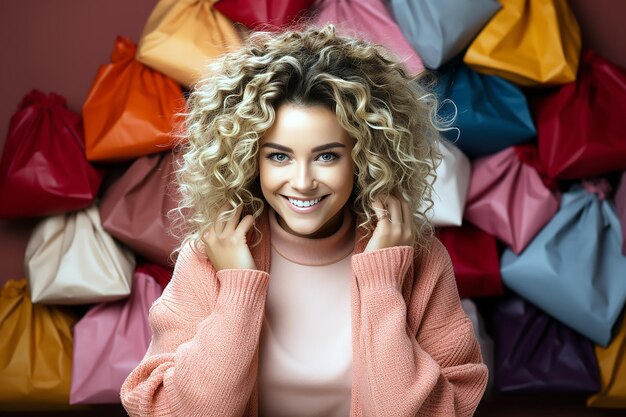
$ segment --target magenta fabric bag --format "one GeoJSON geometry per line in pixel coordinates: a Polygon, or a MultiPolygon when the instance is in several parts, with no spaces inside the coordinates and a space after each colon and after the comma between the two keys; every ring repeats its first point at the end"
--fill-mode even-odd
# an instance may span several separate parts
{"type": "Polygon", "coordinates": [[[493,235],[506,244],[517,254],[521,252],[557,211],[559,207],[559,196],[545,186],[540,175],[534,167],[525,162],[537,156],[537,150],[532,144],[508,148],[495,154],[474,160],[464,217],[472,223],[488,233],[493,235]]]}
{"type": "Polygon", "coordinates": [[[622,252],[625,257],[626,255],[626,172],[624,172],[621,177],[621,179],[615,195],[615,201],[616,211],[619,218],[621,224],[622,236],[622,252]]]}
{"type": "Polygon", "coordinates": [[[120,390],[123,382],[130,373],[140,362],[148,348],[152,335],[148,320],[148,313],[152,304],[162,293],[161,286],[150,276],[142,272],[135,272],[133,278],[133,291],[128,299],[114,302],[98,304],[89,311],[74,327],[74,342],[72,376],[70,396],[70,404],[82,403],[86,404],[115,403],[120,402],[120,390]]]}
{"type": "Polygon", "coordinates": [[[404,62],[409,73],[414,74],[421,73],[424,69],[423,62],[405,37],[386,6],[382,0],[320,0],[315,3],[313,10],[315,10],[314,24],[319,27],[329,23],[334,24],[340,33],[365,39],[371,42],[383,45],[399,59],[404,62]]]}

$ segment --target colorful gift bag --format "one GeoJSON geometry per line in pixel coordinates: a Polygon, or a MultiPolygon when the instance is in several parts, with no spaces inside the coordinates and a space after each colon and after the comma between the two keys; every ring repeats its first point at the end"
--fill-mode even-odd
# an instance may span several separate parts
{"type": "Polygon", "coordinates": [[[519,153],[536,153],[536,148],[532,145],[524,145],[519,147],[508,148],[493,155],[480,158],[473,161],[472,172],[464,216],[468,220],[486,232],[493,235],[510,247],[518,255],[559,209],[559,197],[544,185],[536,169],[524,162],[525,158],[520,159],[519,153]]]}
{"type": "Polygon", "coordinates": [[[220,12],[233,21],[241,23],[252,29],[269,30],[276,29],[280,31],[281,27],[287,26],[297,20],[311,5],[316,0],[220,0],[215,3],[215,9],[220,12]]]}
{"type": "Polygon", "coordinates": [[[502,276],[505,284],[526,299],[565,324],[603,346],[607,346],[613,336],[614,328],[626,301],[626,258],[621,253],[622,240],[619,221],[612,203],[605,199],[605,181],[597,184],[585,183],[586,189],[577,185],[563,195],[559,211],[518,257],[510,250],[505,251],[501,259],[502,276]]]}
{"type": "Polygon", "coordinates": [[[137,159],[125,173],[107,191],[104,195],[99,209],[103,229],[148,260],[164,265],[174,264],[170,256],[178,244],[178,240],[172,235],[171,222],[168,216],[168,212],[177,207],[178,195],[175,188],[171,152],[148,156],[137,159]]]}
{"type": "Polygon", "coordinates": [[[390,4],[393,15],[405,36],[419,55],[426,67],[436,69],[466,48],[477,34],[493,15],[501,7],[497,0],[476,0],[469,2],[465,0],[428,0],[422,1],[400,0],[391,0],[390,4]]]}
{"type": "Polygon", "coordinates": [[[76,316],[63,308],[32,304],[28,294],[26,279],[7,281],[1,290],[0,299],[0,404],[38,403],[67,404],[69,395],[72,361],[72,353],[73,341],[71,328],[78,321],[76,316]]]}
{"type": "Polygon", "coordinates": [[[102,228],[97,207],[93,206],[88,209],[68,214],[51,217],[44,220],[34,229],[26,249],[25,262],[26,273],[29,283],[32,303],[65,304],[84,304],[108,301],[123,298],[131,293],[132,275],[135,265],[134,254],[119,244],[107,233],[102,228]]]}
{"type": "Polygon", "coordinates": [[[626,408],[626,320],[623,320],[619,331],[615,338],[606,349],[599,346],[595,346],[595,352],[600,371],[601,383],[601,387],[600,391],[589,398],[587,402],[588,406],[595,407],[618,408],[626,408]]]}
{"type": "Polygon", "coordinates": [[[616,211],[619,217],[621,225],[622,235],[622,254],[626,257],[626,170],[622,175],[619,185],[615,194],[615,201],[616,211]]]}
{"type": "Polygon", "coordinates": [[[147,275],[153,278],[160,286],[163,290],[168,285],[172,278],[173,272],[173,268],[169,268],[158,264],[142,264],[137,266],[134,274],[141,273],[147,275]]]}
{"type": "Polygon", "coordinates": [[[340,32],[346,35],[362,38],[374,43],[383,45],[398,59],[403,62],[410,73],[415,74],[420,73],[424,68],[420,58],[404,36],[382,0],[317,0],[314,9],[314,25],[319,26],[331,23],[337,26],[340,32]]]}
{"type": "Polygon", "coordinates": [[[500,263],[497,242],[493,236],[481,230],[470,223],[467,222],[460,227],[445,227],[437,230],[437,236],[446,248],[451,258],[460,297],[480,297],[500,295],[504,293],[504,289],[500,269],[500,263]]]}
{"type": "Polygon", "coordinates": [[[440,150],[442,157],[441,163],[436,168],[436,179],[433,185],[433,192],[432,196],[433,204],[433,209],[426,212],[435,226],[458,226],[462,224],[462,218],[465,205],[467,192],[471,170],[469,159],[457,148],[445,140],[441,140],[440,150]]]}
{"type": "Polygon", "coordinates": [[[489,371],[489,377],[486,392],[487,396],[492,389],[494,380],[494,346],[492,338],[487,334],[484,322],[478,311],[475,303],[470,298],[463,298],[461,301],[462,308],[471,321],[473,326],[474,332],[480,346],[481,353],[483,360],[489,371]]]}
{"type": "Polygon", "coordinates": [[[86,152],[88,160],[123,160],[170,149],[173,145],[172,132],[183,119],[176,114],[184,108],[184,98],[179,85],[174,81],[147,67],[135,60],[136,46],[128,39],[118,36],[112,56],[111,63],[100,67],[83,107],[86,143],[86,152]]]}
{"type": "Polygon", "coordinates": [[[33,90],[23,98],[16,113],[11,119],[7,138],[4,147],[0,164],[0,218],[44,216],[82,209],[90,205],[97,194],[103,177],[102,173],[93,168],[85,158],[85,147],[80,116],[66,108],[65,98],[54,93],[47,95],[37,90],[33,90]]]}
{"type": "Polygon", "coordinates": [[[135,272],[133,280],[133,291],[128,299],[109,303],[97,304],[74,326],[74,347],[70,404],[84,403],[89,404],[116,403],[120,401],[120,390],[123,382],[130,373],[139,363],[147,351],[152,335],[148,320],[148,312],[153,302],[161,295],[162,289],[152,277],[142,272],[135,272]]]}
{"type": "Polygon", "coordinates": [[[624,126],[623,118],[626,113],[626,72],[588,50],[584,55],[577,82],[563,86],[556,92],[537,102],[536,120],[538,135],[540,161],[551,177],[559,179],[580,179],[610,172],[626,170],[626,130],[624,126]]]}
{"type": "Polygon", "coordinates": [[[241,44],[241,39],[232,22],[213,7],[217,0],[159,0],[144,28],[138,48],[137,59],[144,64],[157,70],[186,86],[192,86],[204,72],[207,64],[210,60],[229,51],[238,48],[241,44]]]}
{"type": "Polygon", "coordinates": [[[519,297],[514,297],[499,302],[492,316],[493,332],[495,351],[495,381],[496,389],[503,392],[596,392],[599,388],[599,372],[593,349],[593,344],[587,339],[547,315],[519,297]]]}
{"type": "Polygon", "coordinates": [[[500,0],[502,7],[487,24],[470,45],[464,57],[464,61],[478,71],[500,76],[522,86],[542,86],[568,83],[575,80],[581,47],[581,36],[578,24],[568,5],[567,0],[500,0]]]}
{"type": "Polygon", "coordinates": [[[497,76],[481,74],[456,60],[445,66],[439,74],[435,89],[440,100],[439,116],[448,121],[455,116],[454,125],[457,129],[447,130],[442,133],[471,158],[492,154],[511,146],[530,141],[536,137],[536,131],[525,96],[519,87],[497,76]]]}

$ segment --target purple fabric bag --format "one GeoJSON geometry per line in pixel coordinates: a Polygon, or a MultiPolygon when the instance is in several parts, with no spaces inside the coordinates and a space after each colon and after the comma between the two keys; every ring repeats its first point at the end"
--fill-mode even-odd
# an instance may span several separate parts
{"type": "Polygon", "coordinates": [[[570,392],[574,393],[597,392],[600,388],[599,370],[592,342],[544,313],[523,299],[515,297],[500,302],[496,307],[493,316],[493,331],[495,350],[495,383],[497,391],[506,392],[570,392]]]}
{"type": "Polygon", "coordinates": [[[622,236],[622,254],[626,257],[626,171],[622,174],[620,182],[615,195],[615,200],[616,212],[621,224],[622,236]]]}

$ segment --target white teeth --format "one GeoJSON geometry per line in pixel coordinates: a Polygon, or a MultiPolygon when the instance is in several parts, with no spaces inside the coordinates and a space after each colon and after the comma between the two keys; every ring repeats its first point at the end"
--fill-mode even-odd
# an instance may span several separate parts
{"type": "Polygon", "coordinates": [[[316,204],[322,199],[317,199],[306,201],[297,200],[290,198],[287,199],[294,205],[300,207],[308,207],[316,204]]]}

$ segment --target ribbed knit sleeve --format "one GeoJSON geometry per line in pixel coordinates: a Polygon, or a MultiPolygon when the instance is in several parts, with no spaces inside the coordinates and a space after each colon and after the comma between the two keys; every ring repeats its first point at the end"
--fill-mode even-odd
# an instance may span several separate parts
{"type": "Polygon", "coordinates": [[[429,253],[422,257],[413,259],[414,251],[411,247],[395,247],[354,255],[351,261],[360,291],[361,313],[361,333],[358,338],[361,355],[359,387],[363,415],[377,415],[410,417],[421,416],[472,416],[487,384],[487,369],[483,362],[471,323],[462,309],[449,256],[439,241],[435,241],[429,253]],[[404,282],[404,276],[409,276],[410,282],[404,282]]]}
{"type": "Polygon", "coordinates": [[[152,306],[149,317],[153,337],[145,357],[126,379],[121,390],[122,403],[130,416],[243,416],[255,383],[258,364],[258,340],[263,319],[269,276],[266,272],[255,270],[223,270],[216,273],[213,267],[189,246],[182,250],[178,259],[172,280],[161,297],[152,306]]]}

